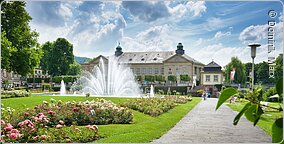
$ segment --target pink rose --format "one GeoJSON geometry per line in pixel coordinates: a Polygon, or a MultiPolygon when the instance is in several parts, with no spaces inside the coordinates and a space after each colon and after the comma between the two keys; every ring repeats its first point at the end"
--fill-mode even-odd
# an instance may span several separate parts
{"type": "Polygon", "coordinates": [[[26,116],[29,116],[29,113],[28,112],[24,112],[25,117],[26,116]]]}
{"type": "Polygon", "coordinates": [[[91,110],[91,108],[85,108],[86,112],[87,111],[91,110]]]}
{"type": "Polygon", "coordinates": [[[62,124],[63,126],[64,122],[65,121],[60,120],[59,123],[60,124],[62,124]]]}
{"type": "Polygon", "coordinates": [[[57,127],[56,128],[58,129],[63,127],[63,126],[59,124],[55,126],[57,127]]]}
{"type": "Polygon", "coordinates": [[[72,109],[74,110],[72,111],[78,112],[79,110],[80,109],[76,107],[72,109]]]}
{"type": "Polygon", "coordinates": [[[20,132],[16,129],[12,129],[11,132],[12,133],[16,133],[16,134],[20,132]]]}
{"type": "Polygon", "coordinates": [[[5,125],[5,121],[3,120],[1,120],[1,125],[5,125]]]}
{"type": "Polygon", "coordinates": [[[32,138],[34,139],[35,140],[36,140],[40,137],[36,136],[32,138]]]}
{"type": "Polygon", "coordinates": [[[93,130],[98,130],[98,127],[95,125],[94,125],[90,128],[93,130]]]}
{"type": "Polygon", "coordinates": [[[9,138],[13,139],[17,139],[17,134],[15,133],[10,133],[9,136],[9,138]]]}
{"type": "Polygon", "coordinates": [[[14,128],[13,127],[9,122],[4,129],[6,131],[10,131],[14,128]]]}
{"type": "Polygon", "coordinates": [[[43,139],[46,139],[48,137],[45,135],[41,135],[42,140],[43,139]]]}
{"type": "Polygon", "coordinates": [[[40,107],[36,106],[35,105],[34,109],[38,109],[40,107]]]}
{"type": "Polygon", "coordinates": [[[90,128],[92,126],[88,125],[87,124],[86,128],[90,128]]]}

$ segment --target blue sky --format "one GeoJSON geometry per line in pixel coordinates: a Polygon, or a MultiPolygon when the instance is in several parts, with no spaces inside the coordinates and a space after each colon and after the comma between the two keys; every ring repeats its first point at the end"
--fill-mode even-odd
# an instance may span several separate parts
{"type": "Polygon", "coordinates": [[[30,24],[32,29],[35,29],[40,33],[39,40],[41,44],[47,41],[54,41],[59,37],[63,37],[69,40],[74,46],[74,52],[76,56],[83,56],[91,58],[95,57],[101,54],[106,55],[113,55],[118,42],[120,42],[124,51],[172,51],[176,49],[176,44],[182,41],[186,54],[200,61],[205,64],[210,63],[212,59],[223,66],[227,64],[232,56],[237,56],[244,62],[251,61],[250,56],[250,50],[246,45],[251,42],[258,42],[262,45],[258,50],[256,62],[267,61],[267,36],[268,20],[273,19],[268,16],[268,10],[273,10],[277,11],[276,24],[273,28],[275,32],[275,37],[276,55],[283,51],[282,33],[283,29],[282,12],[282,5],[278,2],[218,2],[200,1],[196,2],[190,1],[111,1],[106,2],[94,1],[72,1],[53,2],[29,1],[26,8],[33,19],[30,24]]]}

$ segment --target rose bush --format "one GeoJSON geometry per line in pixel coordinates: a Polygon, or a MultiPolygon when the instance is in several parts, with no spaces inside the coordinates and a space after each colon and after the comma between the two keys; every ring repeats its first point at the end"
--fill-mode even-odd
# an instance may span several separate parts
{"type": "Polygon", "coordinates": [[[103,99],[99,99],[98,101],[72,102],[67,102],[57,101],[51,98],[51,103],[45,101],[41,104],[37,105],[32,109],[26,109],[25,111],[17,112],[10,108],[3,108],[1,112],[2,116],[1,125],[1,133],[3,142],[69,142],[90,142],[99,138],[97,133],[98,129],[95,124],[121,124],[132,123],[133,115],[131,111],[127,108],[122,107],[118,106],[111,102],[103,99]],[[87,128],[79,128],[75,126],[83,126],[87,125],[87,128]]]}
{"type": "Polygon", "coordinates": [[[22,97],[27,97],[31,96],[31,93],[30,93],[25,90],[15,90],[11,91],[1,90],[1,98],[3,99],[7,98],[22,97]]]}
{"type": "Polygon", "coordinates": [[[175,107],[178,104],[183,104],[189,101],[191,101],[191,99],[190,97],[180,96],[167,96],[163,98],[139,98],[131,100],[129,100],[122,104],[120,105],[123,106],[128,107],[134,110],[137,110],[141,112],[155,117],[160,115],[175,107]]]}

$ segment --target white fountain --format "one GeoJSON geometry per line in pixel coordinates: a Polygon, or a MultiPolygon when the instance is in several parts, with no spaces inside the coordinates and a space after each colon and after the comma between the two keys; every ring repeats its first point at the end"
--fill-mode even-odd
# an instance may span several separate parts
{"type": "Polygon", "coordinates": [[[61,84],[60,91],[60,95],[66,95],[66,89],[64,81],[62,79],[61,84]]]}
{"type": "Polygon", "coordinates": [[[154,97],[154,89],[153,85],[151,85],[150,90],[150,95],[148,96],[153,97],[154,97]]]}
{"type": "Polygon", "coordinates": [[[125,97],[123,96],[130,97],[140,97],[141,94],[138,83],[136,83],[135,78],[132,71],[127,65],[123,64],[119,64],[117,61],[117,57],[112,56],[108,58],[108,63],[106,63],[101,57],[98,65],[94,67],[92,71],[91,72],[87,71],[83,71],[80,77],[76,83],[76,86],[73,85],[72,87],[80,87],[80,92],[83,93],[90,93],[91,95],[100,96],[125,97]]]}

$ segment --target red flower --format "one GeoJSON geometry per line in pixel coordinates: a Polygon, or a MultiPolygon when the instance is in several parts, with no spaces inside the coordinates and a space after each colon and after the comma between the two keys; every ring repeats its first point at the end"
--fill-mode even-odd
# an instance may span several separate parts
{"type": "Polygon", "coordinates": [[[74,108],[73,109],[74,112],[78,112],[79,110],[80,109],[76,107],[74,108]]]}

